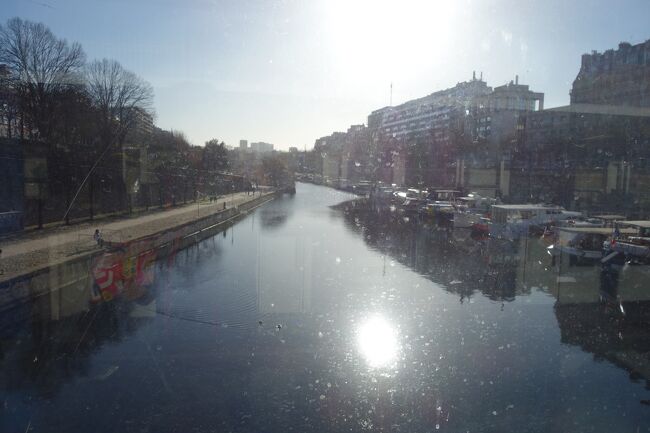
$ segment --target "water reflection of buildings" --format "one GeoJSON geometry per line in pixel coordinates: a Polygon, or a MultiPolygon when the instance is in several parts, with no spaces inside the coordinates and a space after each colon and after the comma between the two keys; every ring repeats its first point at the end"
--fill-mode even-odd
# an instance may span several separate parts
{"type": "Polygon", "coordinates": [[[569,266],[567,258],[560,258],[554,263],[541,239],[523,238],[517,243],[493,240],[480,244],[467,239],[459,238],[445,231],[438,231],[407,221],[396,214],[374,210],[361,200],[340,205],[349,229],[362,234],[365,242],[371,247],[443,286],[446,291],[460,295],[461,302],[478,292],[493,301],[505,302],[537,292],[544,292],[556,299],[549,299],[549,309],[552,303],[560,330],[562,342],[580,347],[584,351],[594,354],[595,359],[605,359],[629,372],[631,378],[650,378],[650,292],[645,283],[647,267],[627,267],[619,274],[601,274],[599,266],[569,266]]]}
{"type": "Polygon", "coordinates": [[[549,272],[550,260],[542,243],[537,240],[523,239],[516,243],[491,239],[486,241],[476,242],[464,234],[440,229],[432,225],[421,224],[404,218],[402,214],[385,209],[374,209],[366,201],[357,200],[340,205],[349,229],[363,234],[363,239],[369,246],[441,285],[448,291],[460,295],[461,302],[479,292],[493,301],[513,301],[516,296],[530,293],[533,287],[549,292],[554,276],[549,272]]]}
{"type": "Polygon", "coordinates": [[[636,266],[626,265],[620,270],[600,266],[600,262],[579,265],[565,256],[560,255],[555,262],[556,282],[552,287],[552,292],[556,299],[554,309],[560,330],[562,342],[580,347],[584,351],[592,354],[596,360],[606,360],[628,371],[632,380],[644,377],[650,387],[650,308],[650,290],[647,285],[649,266],[636,266]]]}
{"type": "MultiPolygon", "coordinates": [[[[629,274],[627,283],[623,285],[618,275],[604,272],[600,276],[600,285],[586,286],[577,282],[565,285],[559,294],[554,309],[561,333],[562,343],[579,346],[583,350],[594,355],[595,360],[605,359],[629,372],[631,379],[635,380],[642,377],[650,387],[650,321],[650,291],[647,286],[631,283],[629,274]]],[[[646,270],[632,270],[642,272],[646,270]]]]}

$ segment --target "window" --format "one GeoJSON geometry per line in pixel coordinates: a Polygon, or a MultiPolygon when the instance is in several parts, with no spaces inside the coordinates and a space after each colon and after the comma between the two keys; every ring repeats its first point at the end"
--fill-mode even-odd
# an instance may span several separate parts
{"type": "Polygon", "coordinates": [[[512,2],[384,0],[89,2],[4,0],[0,12],[0,432],[8,432],[438,432],[648,432],[650,393],[650,140],[650,2],[512,2]]]}

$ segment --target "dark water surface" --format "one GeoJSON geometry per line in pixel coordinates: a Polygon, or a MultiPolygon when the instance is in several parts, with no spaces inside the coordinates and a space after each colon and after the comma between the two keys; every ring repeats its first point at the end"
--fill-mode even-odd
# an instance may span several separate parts
{"type": "Polygon", "coordinates": [[[40,302],[22,306],[14,321],[4,320],[0,340],[0,432],[327,432],[331,431],[452,432],[552,431],[581,432],[648,431],[650,427],[650,393],[647,382],[650,333],[641,302],[629,306],[626,318],[598,302],[603,284],[595,268],[583,267],[558,273],[539,239],[517,246],[511,265],[500,265],[468,243],[467,249],[458,249],[445,232],[435,232],[395,217],[384,217],[365,205],[347,203],[353,196],[322,187],[300,184],[294,197],[286,196],[260,208],[224,232],[155,265],[137,296],[125,296],[90,306],[85,301],[53,321],[50,304],[40,302]]]}

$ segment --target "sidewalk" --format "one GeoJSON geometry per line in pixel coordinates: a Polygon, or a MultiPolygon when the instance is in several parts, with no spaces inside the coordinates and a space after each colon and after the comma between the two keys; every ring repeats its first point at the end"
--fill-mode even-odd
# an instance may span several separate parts
{"type": "MultiPolygon", "coordinates": [[[[99,248],[93,239],[94,229],[99,229],[106,241],[122,242],[150,235],[206,216],[224,209],[224,203],[229,208],[253,199],[253,196],[243,192],[222,197],[213,202],[205,201],[133,217],[125,217],[120,219],[94,222],[91,221],[72,226],[65,226],[40,232],[31,232],[23,237],[18,236],[1,243],[2,253],[0,257],[0,281],[9,279],[30,269],[47,265],[76,255],[90,252],[99,248]]],[[[254,197],[259,197],[257,192],[254,197]]]]}

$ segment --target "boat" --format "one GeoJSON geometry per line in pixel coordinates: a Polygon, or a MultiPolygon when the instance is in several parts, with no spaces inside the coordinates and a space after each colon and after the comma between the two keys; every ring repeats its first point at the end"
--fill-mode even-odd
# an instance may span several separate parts
{"type": "Polygon", "coordinates": [[[426,197],[427,201],[432,202],[447,202],[451,203],[456,201],[456,198],[460,196],[460,191],[456,190],[444,189],[432,189],[427,191],[427,195],[426,197]]]}
{"type": "Polygon", "coordinates": [[[382,208],[390,206],[392,201],[393,201],[395,189],[391,186],[387,186],[377,185],[377,187],[370,190],[369,197],[374,206],[382,208]]]}
{"type": "Polygon", "coordinates": [[[466,196],[457,198],[454,211],[453,222],[454,229],[466,229],[471,228],[475,225],[480,223],[482,218],[484,218],[489,215],[490,206],[496,203],[496,199],[481,196],[475,193],[471,193],[466,196]]]}
{"type": "Polygon", "coordinates": [[[424,200],[414,197],[408,197],[401,203],[401,209],[404,213],[409,214],[417,214],[420,212],[420,208],[425,204],[424,200]]]}
{"type": "Polygon", "coordinates": [[[434,202],[428,202],[421,207],[420,212],[421,218],[438,224],[442,224],[446,226],[452,224],[454,215],[455,207],[451,202],[443,201],[436,201],[434,202]]]}
{"type": "Polygon", "coordinates": [[[489,224],[490,236],[495,237],[501,237],[511,239],[517,239],[523,235],[527,235],[533,229],[537,229],[543,231],[545,227],[553,225],[559,220],[566,219],[567,215],[563,213],[564,209],[561,206],[537,204],[513,204],[501,205],[492,205],[491,210],[491,219],[489,224]]]}
{"type": "Polygon", "coordinates": [[[604,256],[601,262],[605,265],[610,264],[622,265],[625,263],[644,264],[650,264],[650,220],[638,220],[634,221],[625,221],[617,222],[615,227],[612,231],[612,237],[611,241],[606,241],[604,245],[604,256]],[[632,231],[625,230],[626,228],[632,231]]]}
{"type": "Polygon", "coordinates": [[[601,214],[597,215],[590,217],[598,220],[602,222],[603,227],[614,227],[617,222],[625,221],[626,217],[622,215],[614,214],[601,214]]]}
{"type": "Polygon", "coordinates": [[[356,184],[351,186],[352,191],[356,194],[364,196],[369,195],[372,191],[372,183],[369,181],[360,181],[356,184]]]}
{"type": "Polygon", "coordinates": [[[401,205],[406,199],[412,199],[419,198],[419,190],[409,189],[397,189],[392,192],[393,197],[393,201],[401,205]]]}
{"type": "Polygon", "coordinates": [[[473,240],[479,241],[483,241],[489,238],[489,227],[490,219],[486,217],[481,217],[478,222],[474,223],[471,227],[471,236],[473,240]]]}
{"type": "MultiPolygon", "coordinates": [[[[567,255],[569,259],[569,265],[573,265],[585,262],[590,263],[598,262],[603,256],[603,243],[612,236],[612,229],[607,227],[557,227],[555,242],[548,249],[551,254],[555,256],[567,255]]],[[[629,235],[634,234],[634,230],[628,229],[623,229],[620,234],[629,235]]]]}

